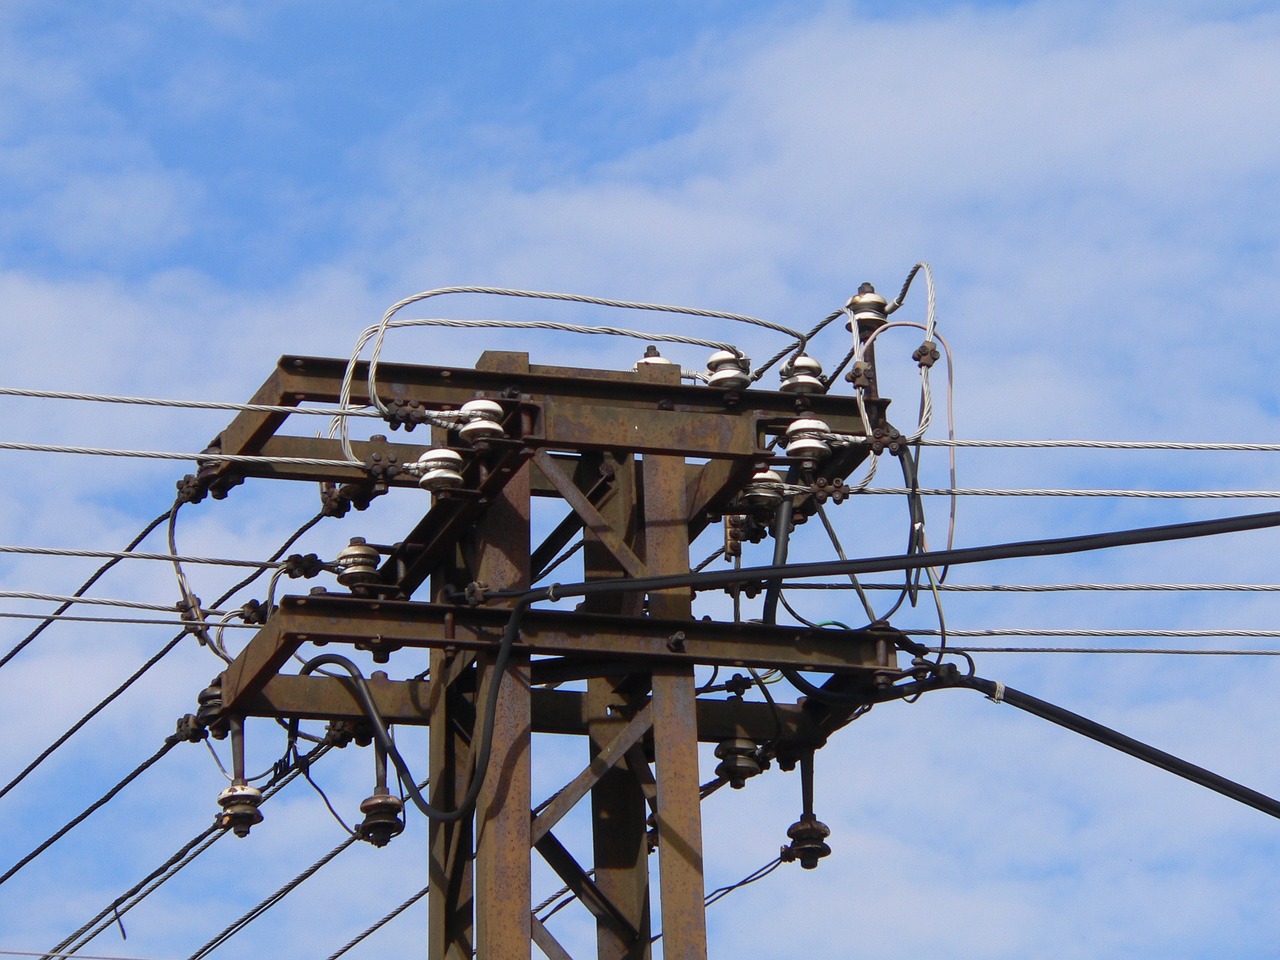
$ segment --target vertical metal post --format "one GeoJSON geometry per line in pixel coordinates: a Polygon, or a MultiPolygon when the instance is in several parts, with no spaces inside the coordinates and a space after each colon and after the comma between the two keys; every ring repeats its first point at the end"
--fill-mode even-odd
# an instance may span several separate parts
{"type": "MultiPolygon", "coordinates": [[[[700,805],[696,697],[693,667],[656,668],[652,674],[655,760],[657,784],[657,821],[664,956],[676,960],[705,960],[707,955],[700,805]]],[[[643,463],[643,488],[646,563],[655,575],[689,570],[688,538],[683,457],[645,456],[643,463]]],[[[688,588],[650,593],[648,606],[653,617],[688,619],[691,615],[691,592],[688,588]]],[[[682,639],[676,634],[670,642],[678,645],[682,639]]]]}
{"type": "MultiPolygon", "coordinates": [[[[513,655],[503,676],[495,676],[489,656],[478,658],[477,704],[483,704],[489,684],[500,683],[489,768],[476,808],[476,943],[478,956],[491,960],[527,960],[531,955],[530,903],[531,799],[530,747],[532,730],[528,656],[513,655]]],[[[527,588],[530,577],[530,472],[527,465],[503,487],[474,529],[475,578],[497,589],[527,588]]],[[[477,368],[518,373],[528,371],[527,354],[486,352],[477,368]]],[[[477,717],[477,734],[484,719],[477,717]]]]}
{"type": "MultiPolygon", "coordinates": [[[[473,948],[473,830],[471,818],[451,823],[431,822],[429,826],[430,843],[428,913],[428,960],[471,960],[473,948]]],[[[459,729],[461,696],[449,683],[457,655],[434,649],[431,655],[431,682],[429,704],[430,797],[433,805],[443,809],[454,809],[461,798],[469,772],[469,751],[459,729]]]]}
{"type": "MultiPolygon", "coordinates": [[[[640,934],[630,943],[619,936],[616,926],[601,921],[597,922],[597,953],[599,960],[646,960],[650,955],[650,922],[647,806],[641,785],[625,765],[610,769],[591,790],[595,883],[640,934]]],[[[625,724],[637,701],[647,697],[647,677],[635,676],[593,678],[588,681],[587,710],[591,760],[605,747],[625,724]]],[[[628,546],[640,553],[635,461],[629,456],[583,456],[577,481],[581,487],[593,482],[601,470],[613,473],[613,492],[600,512],[628,546]]],[[[599,539],[588,530],[584,531],[584,579],[624,577],[625,571],[599,539]]],[[[614,594],[585,598],[583,610],[639,615],[641,596],[614,594]]]]}

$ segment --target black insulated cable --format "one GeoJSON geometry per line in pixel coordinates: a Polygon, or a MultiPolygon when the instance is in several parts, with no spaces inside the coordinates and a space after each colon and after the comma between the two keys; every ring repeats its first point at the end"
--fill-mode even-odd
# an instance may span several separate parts
{"type": "Polygon", "coordinates": [[[387,730],[363,675],[352,660],[337,654],[322,654],[307,661],[299,673],[305,675],[324,665],[337,666],[347,672],[354,683],[359,702],[372,727],[375,737],[397,769],[406,792],[417,808],[428,818],[441,822],[453,822],[466,818],[473,809],[487,774],[492,747],[499,695],[506,669],[519,634],[519,626],[525,611],[535,595],[544,591],[532,591],[519,600],[512,609],[491,668],[492,678],[487,687],[483,710],[479,715],[480,733],[472,764],[471,782],[455,810],[442,810],[431,805],[415,785],[415,780],[387,730]]]}
{"type": "Polygon", "coordinates": [[[777,578],[805,579],[867,573],[875,573],[1033,557],[1062,555],[1123,546],[1165,542],[1280,527],[1280,512],[1269,512],[1214,519],[1041,540],[1019,541],[973,547],[842,561],[825,561],[781,566],[748,567],[640,578],[624,578],[554,585],[529,591],[515,590],[493,591],[487,598],[495,600],[518,598],[524,603],[610,593],[652,591],[690,587],[704,591],[777,578]]]}
{"type": "Polygon", "coordinates": [[[1176,775],[1276,818],[1280,818],[1280,801],[1065,709],[997,682],[977,677],[958,676],[944,681],[944,685],[977,690],[996,702],[1003,702],[1176,775]]]}

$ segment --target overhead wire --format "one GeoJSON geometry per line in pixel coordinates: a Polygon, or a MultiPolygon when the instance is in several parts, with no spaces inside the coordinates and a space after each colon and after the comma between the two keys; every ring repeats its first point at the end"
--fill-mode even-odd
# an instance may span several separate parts
{"type": "MultiPolygon", "coordinates": [[[[20,783],[94,717],[100,713],[177,646],[187,634],[189,625],[180,621],[158,621],[165,625],[181,625],[184,629],[163,646],[109,694],[72,725],[7,784],[0,791],[1,798],[20,783]]],[[[303,524],[288,537],[269,559],[273,562],[278,559],[299,539],[326,515],[321,511],[303,524]]],[[[265,567],[255,570],[222,594],[214,603],[215,608],[260,577],[265,567]]],[[[89,618],[67,617],[59,613],[59,619],[85,620],[89,618]]],[[[156,526],[169,516],[167,511],[157,520],[156,526]]],[[[226,624],[231,627],[240,626],[251,628],[248,624],[226,624]]],[[[0,614],[0,616],[24,616],[16,614],[0,614]]],[[[124,622],[117,620],[109,622],[124,622]]]]}
{"type": "MultiPolygon", "coordinates": [[[[0,669],[6,665],[38,636],[54,621],[50,617],[46,619],[0,658],[0,669]]],[[[113,557],[102,565],[71,595],[76,598],[83,596],[100,578],[120,561],[121,557],[113,557]]],[[[168,518],[168,509],[146,525],[130,542],[122,553],[126,553],[139,544],[168,518]]],[[[68,601],[53,613],[59,615],[66,612],[73,605],[68,601]]]]}
{"type": "MultiPolygon", "coordinates": [[[[80,949],[118,922],[120,918],[201,855],[218,840],[227,835],[229,831],[216,823],[199,833],[159,866],[114,900],[45,955],[46,960],[63,955],[63,951],[80,949]]],[[[274,777],[263,790],[262,803],[266,802],[300,775],[302,765],[314,763],[332,749],[332,744],[322,743],[274,777]]]]}
{"type": "MultiPolygon", "coordinates": [[[[62,603],[71,606],[81,605],[90,606],[103,606],[164,612],[173,612],[176,608],[171,604],[167,605],[120,599],[53,594],[25,591],[0,591],[0,599],[12,599],[62,603]]],[[[213,610],[205,610],[204,612],[211,615],[222,615],[227,611],[213,610]]]]}
{"type": "MultiPolygon", "coordinates": [[[[1094,654],[1127,655],[1220,656],[1240,657],[1261,656],[1280,656],[1280,649],[1164,648],[1067,647],[1028,647],[960,646],[950,645],[947,650],[957,653],[980,654],[1094,654]]],[[[925,648],[932,652],[937,652],[937,648],[925,648]]]]}
{"type": "Polygon", "coordinates": [[[58,830],[39,844],[0,876],[1,886],[60,839],[117,795],[125,788],[161,759],[178,743],[183,742],[183,738],[174,735],[167,738],[161,748],[135,768],[102,796],[58,830]]]}
{"type": "MultiPolygon", "coordinates": [[[[108,558],[118,560],[138,560],[170,562],[174,559],[173,554],[137,551],[113,551],[75,548],[41,547],[16,545],[0,545],[0,554],[6,554],[76,558],[108,558]]],[[[277,562],[184,555],[180,555],[176,558],[184,563],[196,565],[210,565],[252,568],[268,568],[285,565],[277,562]]],[[[168,517],[166,512],[161,521],[168,517]]]]}
{"type": "MultiPolygon", "coordinates": [[[[938,589],[943,592],[1087,592],[1091,591],[1116,592],[1280,592],[1280,584],[1204,583],[1073,583],[1051,584],[966,584],[940,583],[938,589]]],[[[842,582],[820,583],[788,582],[787,590],[853,590],[852,584],[842,582]]],[[[901,585],[890,583],[862,583],[863,590],[899,590],[901,585]]]]}
{"type": "Polygon", "coordinates": [[[429,885],[422,888],[403,902],[355,937],[328,957],[327,960],[336,960],[393,920],[424,897],[429,891],[429,885]]]}
{"type": "Polygon", "coordinates": [[[191,954],[188,960],[202,960],[288,896],[291,892],[360,839],[358,835],[352,834],[341,841],[331,850],[242,915],[191,954]]]}
{"type": "Polygon", "coordinates": [[[338,407],[330,408],[304,407],[300,406],[187,400],[63,391],[40,390],[24,388],[0,387],[0,396],[97,402],[111,404],[164,407],[170,408],[331,416],[380,418],[376,411],[360,411],[338,407]]]}
{"type": "Polygon", "coordinates": [[[259,626],[233,623],[221,624],[217,621],[194,619],[189,620],[173,619],[110,617],[86,616],[67,614],[52,614],[9,612],[0,612],[0,619],[41,620],[64,621],[68,622],[137,625],[153,625],[191,627],[197,626],[254,629],[259,629],[259,626]]]}

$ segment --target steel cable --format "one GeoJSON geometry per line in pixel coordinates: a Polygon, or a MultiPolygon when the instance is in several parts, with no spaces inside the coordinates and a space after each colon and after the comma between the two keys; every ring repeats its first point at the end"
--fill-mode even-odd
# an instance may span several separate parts
{"type": "Polygon", "coordinates": [[[327,960],[336,960],[419,901],[429,892],[429,885],[424,887],[390,912],[362,932],[327,958],[327,960]]]}
{"type": "MultiPolygon", "coordinates": [[[[110,903],[93,918],[49,951],[43,960],[50,960],[61,955],[62,951],[81,949],[105,930],[116,924],[119,918],[128,912],[229,832],[216,824],[197,835],[146,877],[110,903]]],[[[299,760],[294,761],[290,768],[272,780],[263,792],[262,803],[266,802],[301,774],[302,766],[313,763],[332,749],[330,744],[322,743],[299,760]]]]}
{"type": "MultiPolygon", "coordinates": [[[[48,619],[38,626],[0,658],[0,668],[2,668],[52,623],[53,619],[48,619]]],[[[121,557],[113,557],[101,566],[72,595],[79,598],[92,587],[96,581],[120,561],[121,557]]],[[[127,552],[139,544],[152,532],[168,519],[170,510],[166,511],[147,524],[143,529],[126,547],[124,552],[127,552]]],[[[72,605],[69,601],[58,609],[55,614],[65,613],[72,605]]]]}
{"type": "Polygon", "coordinates": [[[112,799],[126,787],[157,762],[183,739],[176,736],[169,736],[158,751],[128,774],[105,794],[44,841],[0,876],[0,885],[2,885],[94,812],[112,799]]]}
{"type": "MultiPolygon", "coordinates": [[[[76,722],[28,765],[0,791],[1,798],[20,783],[73,735],[117,698],[177,646],[188,631],[184,629],[153,655],[135,672],[76,722]]],[[[299,527],[275,552],[270,559],[271,563],[277,560],[324,516],[322,511],[299,527]]],[[[261,576],[265,567],[256,570],[221,595],[214,603],[215,607],[226,600],[261,576]]],[[[158,526],[169,516],[167,511],[152,527],[158,526]]],[[[234,623],[226,626],[239,626],[234,623]]]]}

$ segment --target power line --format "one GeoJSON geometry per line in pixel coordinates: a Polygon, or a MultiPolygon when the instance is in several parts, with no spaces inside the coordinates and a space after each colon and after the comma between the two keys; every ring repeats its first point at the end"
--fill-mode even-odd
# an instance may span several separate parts
{"type": "Polygon", "coordinates": [[[125,618],[85,616],[55,613],[49,614],[10,612],[0,612],[0,619],[46,620],[71,622],[138,625],[154,625],[192,627],[204,626],[234,629],[259,629],[259,626],[233,622],[223,623],[218,621],[139,618],[125,618]]]}
{"type": "Polygon", "coordinates": [[[382,418],[377,411],[346,408],[324,408],[278,405],[184,400],[62,391],[53,391],[18,388],[0,387],[0,396],[7,396],[42,399],[54,399],[175,408],[313,415],[326,416],[382,418]]]}
{"type": "MultiPolygon", "coordinates": [[[[193,861],[229,832],[215,823],[182,846],[178,851],[140,881],[105,907],[94,917],[65,939],[45,955],[46,959],[61,956],[61,951],[79,949],[88,944],[102,932],[119,922],[120,918],[193,861]]],[[[263,792],[262,803],[266,802],[299,776],[304,766],[313,763],[333,748],[330,743],[322,743],[306,755],[293,761],[288,770],[273,778],[263,792]]]]}
{"type": "MultiPolygon", "coordinates": [[[[980,647],[968,646],[958,647],[949,645],[945,650],[952,652],[974,654],[1100,654],[1123,655],[1164,655],[1254,657],[1280,656],[1280,649],[1253,649],[1179,648],[1114,648],[1092,647],[980,647]]],[[[942,652],[940,648],[928,647],[926,651],[934,653],[942,652]]]]}
{"type": "MultiPolygon", "coordinates": [[[[54,617],[48,617],[38,626],[0,658],[0,669],[9,662],[53,622],[54,617]]],[[[96,581],[120,561],[120,557],[113,557],[96,570],[72,595],[79,598],[90,589],[96,581]]],[[[145,526],[141,532],[132,539],[123,552],[126,553],[139,544],[168,518],[170,511],[168,509],[145,526]]],[[[55,617],[64,613],[70,608],[71,603],[66,603],[53,613],[55,617]]]]}
{"type": "Polygon", "coordinates": [[[350,467],[352,462],[344,460],[298,457],[272,457],[201,452],[197,453],[150,451],[141,450],[29,443],[1,441],[0,450],[113,457],[172,460],[330,467],[350,467]]]}
{"type": "Polygon", "coordinates": [[[346,838],[325,855],[234,921],[193,953],[187,960],[201,960],[229,940],[255,920],[282,900],[298,886],[317,872],[341,853],[360,839],[358,835],[351,835],[346,838]]]}
{"type": "Polygon", "coordinates": [[[1012,449],[1099,449],[1132,450],[1205,451],[1266,452],[1280,452],[1280,443],[1220,442],[1121,441],[1036,439],[1028,440],[950,439],[921,439],[918,443],[923,446],[963,448],[1012,449]]]}
{"type": "Polygon", "coordinates": [[[868,487],[855,491],[856,495],[931,496],[1011,497],[1125,498],[1146,499],[1247,499],[1280,498],[1280,490],[1153,490],[1098,488],[1089,489],[1068,488],[877,488],[868,487]]]}
{"type": "MultiPolygon", "coordinates": [[[[108,598],[95,598],[21,591],[0,591],[0,599],[14,599],[64,603],[74,605],[92,605],[164,612],[175,610],[172,604],[168,605],[108,598]]],[[[217,616],[226,615],[228,611],[209,609],[202,612],[211,615],[217,616]]]]}
{"type": "MultiPolygon", "coordinates": [[[[0,791],[1,798],[22,781],[73,735],[117,698],[177,646],[187,634],[183,621],[149,621],[151,623],[184,626],[183,631],[175,636],[114,690],[72,725],[0,791]]],[[[301,525],[269,558],[269,562],[274,562],[288,550],[297,540],[318,523],[324,515],[323,510],[301,525]]],[[[226,591],[215,601],[214,606],[225,601],[259,577],[265,568],[256,570],[226,591]]],[[[66,619],[78,621],[147,623],[148,621],[102,618],[75,617],[58,614],[55,619],[66,619]]],[[[258,629],[255,625],[228,623],[209,625],[258,629]]],[[[168,511],[153,524],[152,529],[170,515],[168,511]]],[[[0,617],[19,617],[28,615],[0,613],[0,617]]]]}
{"type": "MultiPolygon", "coordinates": [[[[115,551],[69,548],[39,547],[12,545],[0,545],[0,554],[9,554],[77,558],[109,558],[117,560],[131,559],[170,562],[176,558],[168,553],[157,553],[137,551],[115,551]]],[[[212,565],[257,568],[268,568],[284,566],[283,562],[260,561],[237,559],[203,557],[179,555],[176,559],[181,562],[199,565],[212,565]]]]}
{"type": "Polygon", "coordinates": [[[183,742],[183,738],[175,734],[167,738],[160,749],[128,774],[105,794],[44,841],[0,876],[0,885],[2,885],[76,826],[109,801],[163,757],[178,743],[183,742]]]}
{"type": "Polygon", "coordinates": [[[180,634],[172,639],[113,691],[73,724],[38,755],[0,790],[0,799],[6,795],[76,733],[176,646],[186,634],[180,634]]]}
{"type": "Polygon", "coordinates": [[[429,892],[429,885],[424,887],[362,932],[327,958],[327,960],[336,960],[419,901],[429,892]]]}
{"type": "MultiPolygon", "coordinates": [[[[1053,584],[956,584],[948,582],[939,584],[938,589],[943,592],[1006,592],[1025,593],[1089,591],[1119,592],[1280,592],[1280,584],[1196,583],[1075,583],[1053,584]]],[[[847,582],[817,583],[797,582],[787,584],[786,590],[853,590],[855,586],[847,582]]],[[[862,583],[863,589],[901,591],[902,584],[878,583],[862,583]]]]}
{"type": "MultiPolygon", "coordinates": [[[[1182,638],[1280,638],[1280,629],[1244,629],[1222,628],[1187,629],[1135,628],[1017,628],[953,629],[947,628],[946,636],[975,638],[1008,636],[1013,637],[1066,637],[1127,638],[1138,637],[1182,638]]],[[[926,628],[908,628],[901,631],[909,636],[939,636],[940,630],[926,628]]]]}

